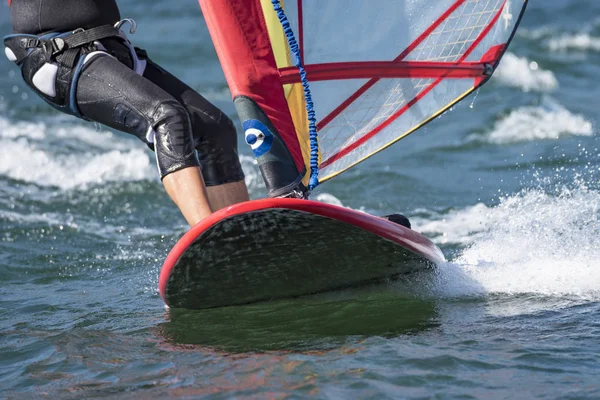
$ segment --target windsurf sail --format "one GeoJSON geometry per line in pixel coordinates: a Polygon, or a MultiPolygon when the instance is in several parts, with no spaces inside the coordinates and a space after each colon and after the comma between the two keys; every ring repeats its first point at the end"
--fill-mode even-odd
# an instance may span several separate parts
{"type": "Polygon", "coordinates": [[[474,91],[489,79],[513,37],[525,10],[527,0],[380,0],[376,2],[361,0],[199,0],[243,126],[246,140],[252,146],[271,197],[282,195],[299,186],[309,186],[311,151],[305,86],[302,77],[309,79],[318,133],[318,159],[313,158],[319,169],[319,181],[324,182],[380,151],[420,128],[474,91]],[[290,39],[290,31],[297,44],[296,54],[290,39]],[[306,74],[298,67],[296,55],[300,60],[306,74]],[[285,22],[281,17],[278,6],[285,12],[285,22]]]}

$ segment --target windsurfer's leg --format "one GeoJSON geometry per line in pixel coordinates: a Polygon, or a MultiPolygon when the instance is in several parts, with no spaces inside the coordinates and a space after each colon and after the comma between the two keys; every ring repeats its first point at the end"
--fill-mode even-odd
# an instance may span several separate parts
{"type": "Polygon", "coordinates": [[[162,180],[164,187],[171,198],[177,205],[186,219],[190,226],[193,226],[201,220],[211,214],[211,207],[209,203],[201,171],[199,167],[188,167],[176,171],[165,176],[162,180]]]}
{"type": "Polygon", "coordinates": [[[145,55],[141,56],[147,59],[147,66],[143,76],[162,88],[181,103],[187,110],[191,118],[194,141],[202,167],[202,173],[206,183],[209,200],[214,211],[249,199],[243,173],[237,152],[237,134],[233,123],[229,117],[194,90],[164,69],[151,61],[145,55]]]}
{"type": "Polygon", "coordinates": [[[157,163],[161,178],[168,194],[177,205],[190,225],[194,225],[211,212],[192,137],[191,123],[189,115],[179,102],[159,87],[136,73],[111,56],[101,56],[92,60],[85,68],[80,77],[77,88],[77,105],[83,116],[89,119],[122,131],[135,135],[155,150],[157,163]]]}
{"type": "Polygon", "coordinates": [[[232,182],[210,186],[207,186],[207,191],[210,204],[213,210],[216,211],[234,204],[249,200],[248,190],[244,180],[243,179],[236,182],[232,182]]]}

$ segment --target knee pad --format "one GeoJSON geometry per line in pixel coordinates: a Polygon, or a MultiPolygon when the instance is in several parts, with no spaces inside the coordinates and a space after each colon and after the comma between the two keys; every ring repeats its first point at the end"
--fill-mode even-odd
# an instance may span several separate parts
{"type": "Polygon", "coordinates": [[[153,134],[148,135],[149,142],[154,144],[154,148],[158,167],[161,179],[168,174],[187,167],[196,166],[201,166],[193,145],[190,117],[184,107],[174,100],[168,100],[160,103],[157,107],[153,116],[152,121],[153,134]]]}
{"type": "Polygon", "coordinates": [[[196,146],[202,167],[202,172],[206,186],[215,186],[227,183],[236,182],[240,181],[244,179],[244,174],[239,159],[237,148],[237,135],[235,127],[231,119],[222,113],[222,117],[215,132],[208,132],[196,146]]]}

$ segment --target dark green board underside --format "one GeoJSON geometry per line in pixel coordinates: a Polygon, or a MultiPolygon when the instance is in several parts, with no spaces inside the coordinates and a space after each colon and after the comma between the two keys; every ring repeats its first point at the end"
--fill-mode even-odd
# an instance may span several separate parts
{"type": "Polygon", "coordinates": [[[166,292],[167,303],[174,308],[180,307],[197,309],[244,304],[274,299],[295,297],[361,285],[433,266],[429,261],[397,244],[370,232],[344,222],[301,211],[285,209],[269,209],[251,212],[227,218],[203,232],[183,254],[172,271],[167,283],[166,292]]]}

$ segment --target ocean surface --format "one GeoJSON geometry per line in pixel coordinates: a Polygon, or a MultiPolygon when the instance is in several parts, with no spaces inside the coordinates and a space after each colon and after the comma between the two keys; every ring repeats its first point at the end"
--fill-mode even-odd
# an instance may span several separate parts
{"type": "MultiPolygon", "coordinates": [[[[13,64],[0,56],[0,398],[223,398],[424,399],[599,399],[600,393],[600,142],[598,134],[600,107],[600,3],[596,0],[532,0],[512,47],[490,83],[424,129],[320,187],[312,198],[379,215],[398,211],[410,217],[414,228],[429,237],[443,250],[449,262],[430,275],[413,277],[388,286],[312,298],[204,311],[167,311],[157,292],[158,273],[166,254],[187,228],[184,220],[166,195],[156,175],[152,154],[134,138],[54,112],[26,88],[13,64]]],[[[122,14],[136,19],[139,26],[133,42],[237,120],[220,66],[196,1],[122,0],[122,14]]],[[[252,199],[263,197],[266,191],[246,145],[239,145],[252,199]]],[[[10,33],[8,5],[0,3],[0,33],[10,33]]]]}

